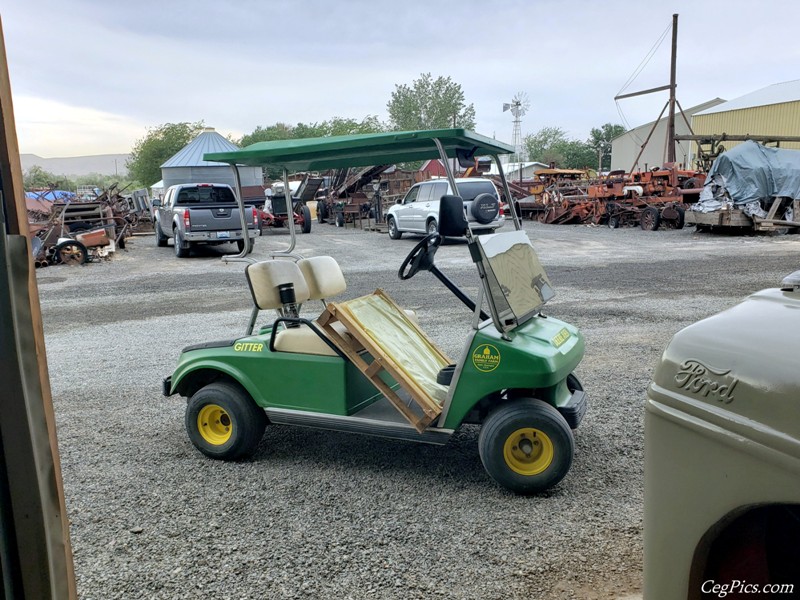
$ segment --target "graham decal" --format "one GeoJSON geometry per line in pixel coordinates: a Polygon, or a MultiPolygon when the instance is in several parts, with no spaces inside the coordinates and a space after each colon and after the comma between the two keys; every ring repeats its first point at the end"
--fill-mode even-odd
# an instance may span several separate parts
{"type": "Polygon", "coordinates": [[[499,366],[501,358],[500,352],[495,346],[487,344],[482,344],[476,348],[472,355],[472,361],[476,369],[483,372],[490,372],[494,370],[499,366]]]}

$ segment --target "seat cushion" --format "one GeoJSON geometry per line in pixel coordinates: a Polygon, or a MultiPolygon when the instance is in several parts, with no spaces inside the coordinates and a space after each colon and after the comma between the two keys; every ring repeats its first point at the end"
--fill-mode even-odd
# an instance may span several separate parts
{"type": "MultiPolygon", "coordinates": [[[[338,356],[311,328],[306,325],[300,325],[299,327],[283,329],[276,334],[275,339],[274,347],[276,351],[327,356],[338,356]]],[[[351,337],[344,327],[341,323],[335,322],[333,325],[339,335],[351,342],[351,337]]],[[[324,334],[324,330],[315,322],[315,326],[324,334]]]]}

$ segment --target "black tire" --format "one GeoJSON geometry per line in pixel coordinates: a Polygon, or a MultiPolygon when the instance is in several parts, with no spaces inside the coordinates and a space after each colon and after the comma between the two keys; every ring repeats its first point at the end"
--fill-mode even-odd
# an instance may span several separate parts
{"type": "Polygon", "coordinates": [[[479,439],[479,454],[486,471],[496,482],[515,493],[524,495],[537,493],[547,490],[561,481],[570,469],[574,453],[574,440],[568,424],[556,409],[540,400],[532,399],[520,399],[503,404],[490,413],[481,428],[479,439]]]}
{"type": "Polygon", "coordinates": [[[489,193],[481,193],[472,202],[469,208],[470,213],[478,223],[485,225],[490,223],[497,218],[499,211],[499,203],[497,197],[489,193]]]}
{"type": "MultiPolygon", "coordinates": [[[[239,254],[240,253],[244,250],[245,245],[245,241],[243,240],[237,240],[236,243],[239,254]]],[[[255,240],[250,240],[250,245],[247,254],[248,254],[252,253],[255,244],[255,240]]]]}
{"type": "Polygon", "coordinates": [[[651,206],[642,210],[640,217],[640,223],[641,229],[648,231],[655,231],[659,228],[661,219],[660,214],[657,208],[651,206]]]}
{"type": "Polygon", "coordinates": [[[674,225],[674,229],[682,229],[685,225],[685,209],[681,207],[676,206],[675,209],[678,215],[678,217],[674,225]]]}
{"type": "Polygon", "coordinates": [[[88,251],[84,244],[75,240],[71,240],[60,243],[56,246],[54,252],[55,264],[63,264],[69,266],[76,266],[85,264],[88,260],[88,251]]]}
{"type": "Polygon", "coordinates": [[[168,244],[168,237],[162,233],[158,221],[154,221],[154,227],[157,247],[166,247],[168,244]]]}
{"type": "Polygon", "coordinates": [[[619,228],[621,224],[620,217],[616,215],[608,217],[607,226],[611,229],[615,229],[619,228]]]}
{"type": "Polygon", "coordinates": [[[322,201],[317,201],[317,219],[318,223],[324,223],[326,219],[327,215],[327,209],[326,204],[322,201]]]}
{"type": "Polygon", "coordinates": [[[398,230],[394,217],[387,217],[387,222],[388,232],[390,239],[397,240],[401,239],[403,233],[398,230]]]}
{"type": "Polygon", "coordinates": [[[234,460],[251,456],[255,451],[263,435],[267,422],[266,414],[242,389],[231,383],[216,382],[206,385],[195,393],[188,401],[185,416],[185,425],[190,441],[200,452],[212,458],[224,460],[234,460]]]}
{"type": "Polygon", "coordinates": [[[437,223],[434,219],[430,219],[427,224],[426,227],[427,235],[430,235],[438,233],[438,227],[437,223]]]}
{"type": "Polygon", "coordinates": [[[175,228],[174,232],[174,249],[176,257],[181,258],[187,258],[190,254],[190,245],[184,242],[179,230],[175,228]]]}
{"type": "Polygon", "coordinates": [[[689,189],[696,189],[700,188],[700,183],[698,179],[694,177],[690,177],[681,184],[680,188],[688,190],[689,189]]]}
{"type": "Polygon", "coordinates": [[[301,233],[305,234],[310,233],[312,225],[311,215],[310,210],[305,204],[302,208],[301,213],[303,218],[303,222],[301,228],[301,233]]]}

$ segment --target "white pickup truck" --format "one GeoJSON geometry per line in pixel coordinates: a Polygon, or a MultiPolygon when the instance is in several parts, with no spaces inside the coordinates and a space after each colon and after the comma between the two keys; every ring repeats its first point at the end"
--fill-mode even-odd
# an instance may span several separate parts
{"type": "MultiPolygon", "coordinates": [[[[189,256],[192,246],[196,244],[219,244],[235,242],[240,252],[244,250],[245,244],[239,212],[234,193],[231,187],[224,184],[208,183],[177,184],[168,188],[163,200],[154,200],[152,204],[154,212],[154,226],[157,246],[162,247],[167,246],[168,238],[174,238],[175,256],[182,258],[189,256]]],[[[259,218],[257,209],[253,207],[245,207],[245,220],[247,224],[247,234],[251,241],[251,251],[255,240],[260,234],[259,218]]]]}

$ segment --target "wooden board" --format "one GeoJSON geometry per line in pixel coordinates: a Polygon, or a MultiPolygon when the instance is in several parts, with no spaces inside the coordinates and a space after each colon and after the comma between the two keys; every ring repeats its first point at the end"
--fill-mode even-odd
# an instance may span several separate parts
{"type": "MultiPolygon", "coordinates": [[[[330,338],[365,376],[401,413],[419,432],[423,431],[441,415],[441,405],[426,388],[430,387],[412,377],[399,359],[390,355],[353,314],[348,307],[348,302],[342,303],[329,303],[318,321],[330,338]],[[380,376],[382,371],[387,372],[409,395],[415,407],[406,404],[397,394],[380,376]],[[332,325],[336,321],[342,323],[354,340],[373,357],[370,363],[366,355],[359,352],[358,348],[340,336],[332,325]]],[[[373,294],[350,302],[360,301],[373,297],[392,313],[392,321],[402,327],[403,334],[413,336],[422,344],[428,346],[440,364],[451,364],[450,360],[406,314],[380,289],[373,294]]],[[[387,327],[394,326],[387,322],[387,327]]]]}

